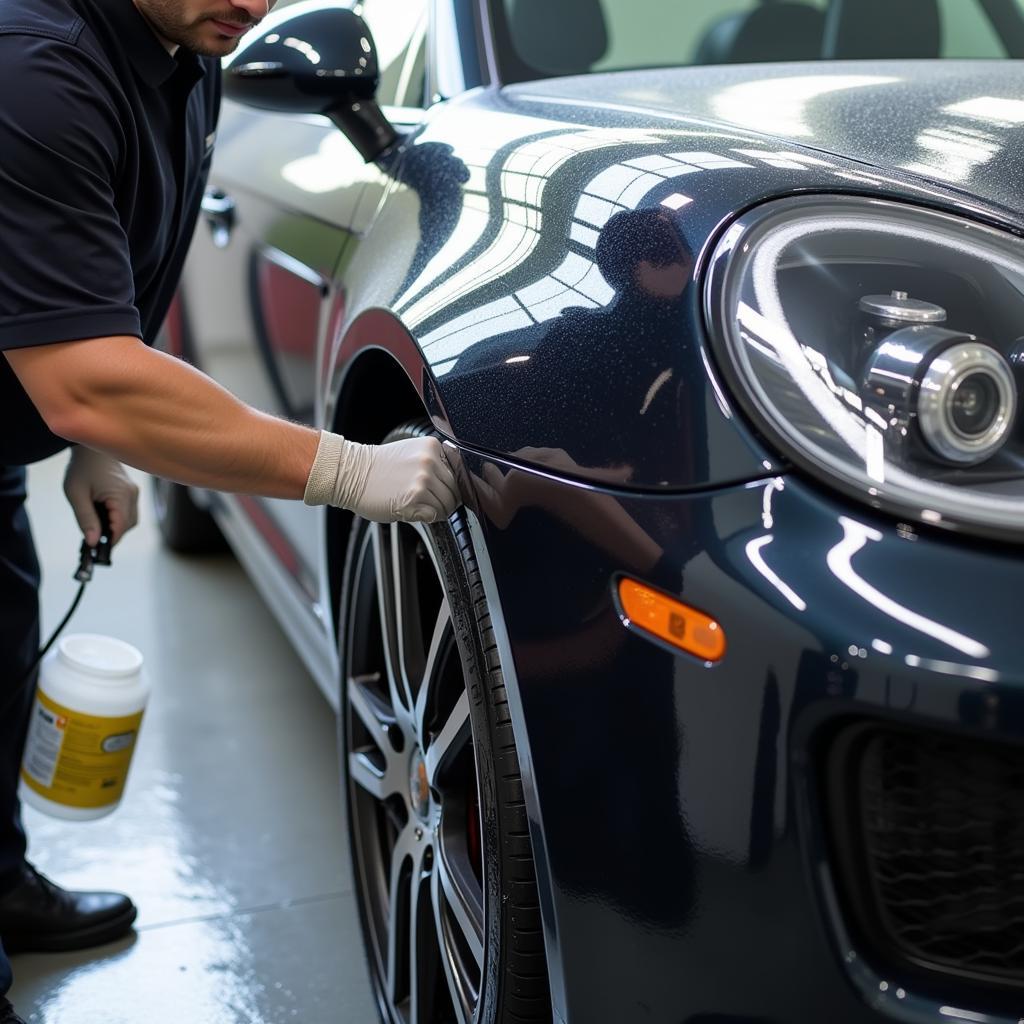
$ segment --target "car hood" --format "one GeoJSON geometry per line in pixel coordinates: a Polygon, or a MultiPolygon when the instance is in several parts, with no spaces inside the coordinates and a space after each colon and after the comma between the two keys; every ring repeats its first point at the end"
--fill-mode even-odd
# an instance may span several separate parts
{"type": "Polygon", "coordinates": [[[1024,61],[933,61],[841,62],[731,66],[598,74],[514,85],[503,90],[508,100],[590,108],[596,119],[627,120],[646,126],[681,119],[742,128],[803,149],[817,150],[866,164],[910,185],[927,179],[1019,215],[1024,200],[1024,101],[1019,97],[1024,61]]]}

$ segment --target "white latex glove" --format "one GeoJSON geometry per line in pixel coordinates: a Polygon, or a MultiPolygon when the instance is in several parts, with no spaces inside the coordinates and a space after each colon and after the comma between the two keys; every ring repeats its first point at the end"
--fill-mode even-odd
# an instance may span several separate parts
{"type": "Polygon", "coordinates": [[[100,503],[106,506],[110,524],[112,544],[116,544],[125,533],[137,524],[139,489],[128,476],[122,464],[109,456],[83,446],[74,446],[64,479],[64,490],[88,545],[95,546],[99,541],[102,528],[93,503],[100,503]]]}
{"type": "Polygon", "coordinates": [[[401,440],[384,445],[365,445],[347,440],[340,435],[323,431],[303,499],[308,506],[325,504],[348,509],[365,518],[379,522],[434,522],[448,518],[461,503],[455,476],[439,441],[434,438],[417,438],[401,440]]]}

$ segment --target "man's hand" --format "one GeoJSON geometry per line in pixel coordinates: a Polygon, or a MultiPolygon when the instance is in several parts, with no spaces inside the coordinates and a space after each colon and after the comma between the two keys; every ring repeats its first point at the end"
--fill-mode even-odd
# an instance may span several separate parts
{"type": "Polygon", "coordinates": [[[105,504],[109,517],[112,544],[116,544],[125,533],[137,524],[139,489],[127,475],[121,463],[109,456],[86,447],[78,446],[73,449],[64,480],[64,490],[87,543],[94,547],[100,540],[101,526],[93,503],[105,504]]]}
{"type": "Polygon", "coordinates": [[[351,506],[357,514],[376,521],[436,522],[446,520],[460,504],[456,480],[440,442],[433,437],[401,440],[370,448],[372,461],[364,489],[351,506]]]}
{"type": "Polygon", "coordinates": [[[448,518],[461,502],[454,473],[439,441],[432,437],[403,439],[382,445],[367,445],[347,440],[340,435],[323,431],[304,495],[305,504],[314,505],[326,504],[348,509],[365,518],[379,522],[437,522],[448,518]]]}

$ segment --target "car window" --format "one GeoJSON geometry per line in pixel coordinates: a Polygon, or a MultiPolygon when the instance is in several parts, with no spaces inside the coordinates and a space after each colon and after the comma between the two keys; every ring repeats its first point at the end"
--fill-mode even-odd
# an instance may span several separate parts
{"type": "MultiPolygon", "coordinates": [[[[608,47],[604,55],[594,63],[593,70],[598,71],[632,67],[642,63],[645,53],[650,55],[647,59],[658,65],[710,63],[699,59],[702,41],[719,25],[746,15],[761,4],[738,2],[734,0],[703,0],[698,4],[679,3],[663,4],[656,0],[632,0],[629,4],[610,2],[602,4],[607,29],[608,47]],[[655,21],[659,25],[656,33],[650,30],[655,21]]],[[[808,1],[805,5],[820,14],[826,3],[808,1]]]]}
{"type": "Polygon", "coordinates": [[[423,46],[428,4],[428,0],[363,0],[353,6],[353,10],[362,16],[367,23],[376,47],[382,77],[376,98],[381,105],[398,105],[421,106],[424,92],[422,59],[419,65],[419,80],[415,82],[417,55],[423,46]]]}
{"type": "Polygon", "coordinates": [[[492,22],[505,82],[541,77],[649,67],[830,59],[993,58],[1017,56],[1024,33],[1024,0],[674,0],[562,0],[556,5],[534,0],[491,0],[492,22]]]}
{"type": "Polygon", "coordinates": [[[1008,51],[992,23],[987,17],[979,16],[979,9],[976,3],[959,0],[941,0],[939,5],[943,27],[943,57],[954,58],[995,58],[1008,56],[1008,51]]]}
{"type": "Polygon", "coordinates": [[[426,52],[427,22],[425,17],[420,23],[404,54],[394,89],[394,105],[410,108],[422,108],[426,107],[426,52]]]}
{"type": "Polygon", "coordinates": [[[425,19],[418,40],[414,39],[407,57],[406,64],[398,89],[397,104],[406,107],[426,107],[426,53],[427,27],[425,19]]]}

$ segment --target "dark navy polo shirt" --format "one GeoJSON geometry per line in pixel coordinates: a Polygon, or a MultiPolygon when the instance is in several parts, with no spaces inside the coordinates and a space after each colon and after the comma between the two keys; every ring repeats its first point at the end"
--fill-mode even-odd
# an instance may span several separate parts
{"type": "MultiPolygon", "coordinates": [[[[131,0],[0,0],[0,350],[128,334],[151,344],[167,312],[193,232],[209,167],[220,100],[219,61],[180,50],[172,57],[131,0]]],[[[45,457],[68,445],[48,430],[4,358],[0,358],[0,465],[25,464],[45,457]]]]}

